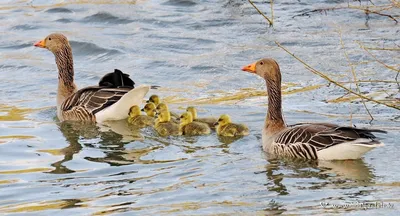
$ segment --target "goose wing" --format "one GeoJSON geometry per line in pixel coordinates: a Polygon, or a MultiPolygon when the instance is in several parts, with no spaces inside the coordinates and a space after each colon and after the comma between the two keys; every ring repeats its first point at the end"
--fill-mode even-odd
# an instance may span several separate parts
{"type": "Polygon", "coordinates": [[[68,116],[68,119],[92,119],[95,114],[100,111],[110,106],[120,100],[123,95],[130,91],[134,87],[109,88],[102,86],[93,86],[91,87],[87,87],[79,90],[74,94],[69,97],[62,103],[61,107],[61,111],[63,114],[68,116]],[[76,118],[72,117],[76,116],[76,118]]]}
{"type": "Polygon", "coordinates": [[[386,131],[380,130],[365,129],[352,127],[347,127],[339,126],[334,124],[320,123],[307,123],[303,124],[297,124],[292,126],[279,135],[275,140],[276,143],[286,145],[291,145],[297,143],[301,143],[309,145],[313,147],[318,151],[341,143],[354,141],[358,139],[365,139],[361,144],[376,144],[375,137],[372,132],[386,133],[386,131]]]}
{"type": "Polygon", "coordinates": [[[316,123],[311,124],[307,123],[308,124],[298,124],[288,128],[277,136],[274,141],[275,145],[274,152],[279,155],[286,155],[292,157],[312,159],[317,159],[317,151],[319,151],[342,143],[351,142],[366,145],[374,145],[380,143],[372,133],[375,132],[386,133],[386,131],[365,129],[350,127],[342,127],[334,124],[316,123]]]}

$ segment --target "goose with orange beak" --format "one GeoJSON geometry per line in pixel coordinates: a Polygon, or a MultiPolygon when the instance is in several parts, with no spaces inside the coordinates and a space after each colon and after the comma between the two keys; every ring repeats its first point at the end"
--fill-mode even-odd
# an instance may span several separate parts
{"type": "Polygon", "coordinates": [[[279,64],[274,60],[269,58],[265,58],[242,68],[243,71],[258,75],[265,79],[268,96],[268,108],[264,126],[262,130],[262,145],[264,150],[270,154],[276,156],[281,157],[328,160],[335,160],[358,159],[367,152],[379,146],[385,145],[376,138],[373,132],[382,133],[387,133],[382,130],[368,129],[340,126],[330,123],[302,123],[291,126],[287,126],[284,121],[282,113],[281,78],[281,74],[279,64]]]}
{"type": "Polygon", "coordinates": [[[44,48],[50,51],[54,54],[56,63],[58,70],[57,112],[57,116],[60,121],[70,120],[77,121],[84,121],[101,122],[109,120],[119,120],[127,118],[130,108],[135,105],[140,106],[144,98],[150,87],[145,85],[135,88],[132,86],[125,86],[117,88],[102,86],[91,86],[78,90],[74,81],[74,69],[72,51],[69,41],[64,35],[57,33],[49,35],[44,39],[34,44],[35,47],[44,48]]]}

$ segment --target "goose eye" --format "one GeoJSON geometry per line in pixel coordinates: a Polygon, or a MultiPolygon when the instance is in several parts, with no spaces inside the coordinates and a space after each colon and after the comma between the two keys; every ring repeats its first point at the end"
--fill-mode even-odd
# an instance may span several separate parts
{"type": "Polygon", "coordinates": [[[261,62],[260,61],[260,65],[263,65],[265,63],[261,62]]]}
{"type": "Polygon", "coordinates": [[[48,40],[51,40],[51,38],[48,38],[48,40]]]}

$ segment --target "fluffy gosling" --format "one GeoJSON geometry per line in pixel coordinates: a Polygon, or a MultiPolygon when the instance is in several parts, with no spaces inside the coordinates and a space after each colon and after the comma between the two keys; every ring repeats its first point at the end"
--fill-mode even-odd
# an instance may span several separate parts
{"type": "Polygon", "coordinates": [[[176,136],[180,135],[179,125],[175,123],[174,124],[171,120],[170,114],[168,110],[161,110],[158,114],[157,120],[155,122],[155,129],[161,137],[162,136],[176,136]]]}
{"type": "Polygon", "coordinates": [[[150,102],[148,102],[141,111],[145,112],[147,116],[149,116],[155,118],[156,110],[156,105],[154,103],[150,102]]]}
{"type": "Polygon", "coordinates": [[[149,100],[146,101],[146,103],[147,103],[151,102],[155,104],[156,106],[160,104],[160,99],[158,95],[151,95],[149,99],[149,100]]]}
{"type": "Polygon", "coordinates": [[[141,111],[139,107],[140,106],[134,105],[136,106],[132,106],[129,111],[128,122],[129,123],[137,127],[142,128],[154,125],[154,118],[149,116],[143,115],[141,115],[141,111]]]}
{"type": "Polygon", "coordinates": [[[249,134],[249,130],[247,126],[242,124],[236,124],[231,122],[231,119],[229,115],[223,114],[225,115],[221,115],[217,122],[215,122],[216,127],[216,131],[219,136],[226,136],[230,137],[239,136],[245,136],[249,134]]]}
{"type": "MultiPolygon", "coordinates": [[[[158,95],[151,95],[149,99],[150,100],[145,101],[148,103],[151,102],[155,104],[157,106],[161,104],[162,104],[160,99],[158,95]]],[[[178,118],[179,118],[179,115],[175,113],[171,112],[170,113],[171,117],[178,118]]]]}
{"type": "Polygon", "coordinates": [[[171,121],[177,124],[179,124],[179,120],[176,119],[180,117],[179,116],[169,111],[169,109],[168,105],[164,103],[161,103],[157,105],[156,110],[157,113],[161,113],[160,112],[165,110],[168,111],[171,117],[171,121]]]}
{"type": "Polygon", "coordinates": [[[197,109],[195,107],[189,106],[191,107],[187,107],[186,111],[191,113],[193,117],[193,121],[196,122],[201,122],[207,124],[210,128],[215,129],[215,127],[214,123],[217,122],[217,118],[210,117],[206,118],[198,118],[197,113],[197,109]]]}
{"type": "Polygon", "coordinates": [[[193,119],[192,114],[189,112],[184,112],[180,117],[180,130],[183,136],[184,135],[194,136],[197,135],[205,135],[210,134],[211,131],[209,126],[207,124],[200,122],[194,122],[193,119]]]}

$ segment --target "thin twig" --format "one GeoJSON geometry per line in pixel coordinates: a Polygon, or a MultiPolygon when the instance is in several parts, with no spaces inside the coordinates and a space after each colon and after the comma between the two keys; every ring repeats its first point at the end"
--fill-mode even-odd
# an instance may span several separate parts
{"type": "MultiPolygon", "coordinates": [[[[385,80],[359,80],[356,82],[361,83],[398,83],[397,81],[385,80]]],[[[341,81],[338,83],[355,83],[352,81],[341,81]]]]}
{"type": "Polygon", "coordinates": [[[274,0],[270,0],[270,3],[271,7],[270,5],[271,11],[271,21],[274,22],[274,11],[273,10],[274,0]]]}
{"type": "MultiPolygon", "coordinates": [[[[364,13],[369,14],[369,13],[376,14],[378,15],[387,17],[398,23],[397,19],[392,16],[388,14],[384,14],[376,10],[372,10],[367,7],[368,8],[357,6],[347,5],[349,6],[344,6],[332,7],[316,9],[304,12],[300,14],[295,15],[291,18],[294,18],[298,16],[310,16],[311,13],[315,13],[318,12],[322,13],[323,11],[326,15],[326,12],[331,11],[343,9],[345,10],[347,9],[351,9],[364,11],[364,13]]],[[[375,7],[380,9],[380,11],[387,10],[395,6],[391,5],[390,5],[388,6],[375,7]]]]}
{"type": "Polygon", "coordinates": [[[378,50],[393,51],[400,51],[400,48],[385,48],[371,47],[363,46],[364,49],[373,50],[378,50]]]}
{"type": "Polygon", "coordinates": [[[275,41],[278,47],[282,48],[283,50],[300,62],[310,71],[313,73],[318,75],[328,81],[344,89],[350,93],[351,93],[369,101],[375,102],[375,103],[379,104],[392,108],[399,110],[400,110],[400,106],[397,106],[392,104],[388,104],[374,99],[358,93],[352,90],[333,80],[323,73],[313,68],[301,59],[296,56],[291,52],[280,44],[279,42],[275,41]]]}
{"type": "Polygon", "coordinates": [[[248,0],[249,3],[256,9],[258,13],[264,17],[269,23],[269,26],[272,27],[273,25],[273,20],[269,19],[264,13],[260,11],[256,5],[254,4],[252,0],[248,0]]]}
{"type": "MultiPolygon", "coordinates": [[[[342,33],[339,27],[338,31],[340,39],[340,43],[342,47],[344,54],[348,62],[348,64],[350,67],[354,80],[354,82],[356,86],[358,93],[362,94],[361,93],[361,89],[360,91],[359,85],[357,81],[357,79],[354,67],[351,61],[345,48],[342,36],[342,33]]],[[[367,112],[371,119],[371,120],[375,120],[374,119],[372,115],[367,107],[365,103],[365,100],[362,99],[363,106],[364,106],[367,112]]]]}
{"type": "Polygon", "coordinates": [[[361,48],[362,48],[370,55],[379,63],[383,65],[385,67],[391,70],[393,70],[397,72],[396,77],[395,75],[395,80],[399,88],[400,88],[400,83],[398,82],[398,78],[400,73],[400,69],[397,69],[392,66],[386,64],[382,61],[380,60],[367,49],[363,46],[361,42],[357,41],[357,42],[361,48]]]}
{"type": "Polygon", "coordinates": [[[400,70],[395,68],[392,66],[388,65],[382,61],[380,60],[367,49],[365,48],[361,42],[357,41],[358,45],[359,43],[360,48],[364,49],[365,51],[379,63],[383,65],[385,67],[391,70],[393,70],[397,72],[397,73],[400,72],[400,70]]]}

